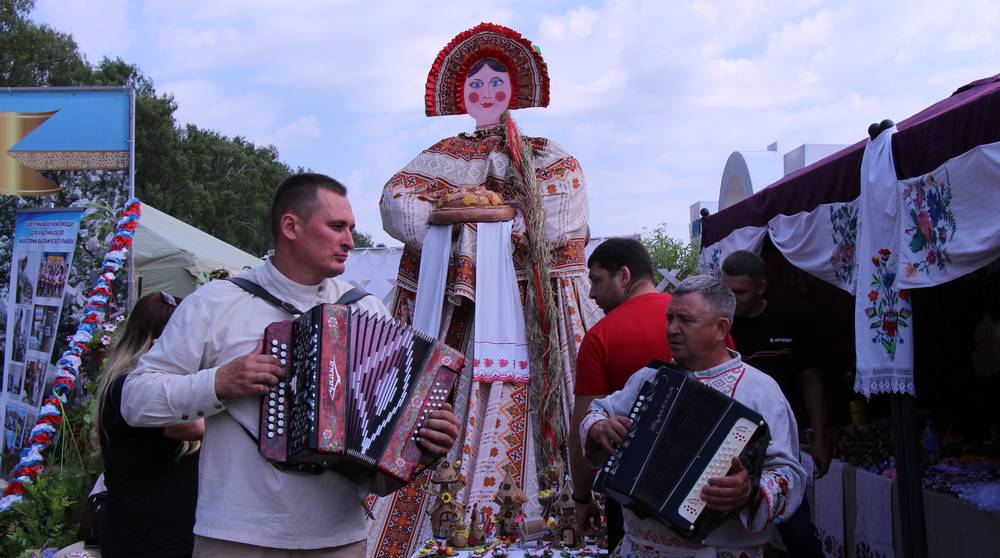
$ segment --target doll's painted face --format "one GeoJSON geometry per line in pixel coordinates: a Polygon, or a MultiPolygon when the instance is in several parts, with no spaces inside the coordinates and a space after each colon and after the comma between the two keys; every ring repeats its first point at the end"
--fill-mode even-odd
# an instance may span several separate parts
{"type": "Polygon", "coordinates": [[[482,127],[498,123],[501,115],[509,106],[511,94],[510,76],[503,64],[493,59],[487,59],[475,65],[465,81],[464,88],[464,97],[466,112],[476,120],[477,126],[482,127]]]}

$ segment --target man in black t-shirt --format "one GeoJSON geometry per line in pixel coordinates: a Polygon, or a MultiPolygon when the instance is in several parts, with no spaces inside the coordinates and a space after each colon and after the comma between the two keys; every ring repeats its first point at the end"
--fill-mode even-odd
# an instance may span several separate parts
{"type": "MultiPolygon", "coordinates": [[[[765,263],[756,253],[742,250],[731,253],[722,264],[723,280],[736,297],[735,316],[731,332],[734,343],[743,360],[775,379],[791,406],[799,425],[812,425],[815,440],[810,451],[816,466],[815,477],[822,477],[828,471],[831,455],[826,433],[826,415],[823,380],[816,364],[816,351],[812,345],[808,324],[804,318],[790,310],[771,307],[764,297],[767,287],[765,263]]],[[[786,522],[777,526],[783,541],[792,556],[822,556],[822,549],[811,521],[808,503],[804,498],[801,506],[786,522]]]]}

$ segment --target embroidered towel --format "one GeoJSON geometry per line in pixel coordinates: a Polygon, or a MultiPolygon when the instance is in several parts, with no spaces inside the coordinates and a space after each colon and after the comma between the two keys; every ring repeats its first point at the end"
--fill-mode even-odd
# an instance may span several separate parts
{"type": "Polygon", "coordinates": [[[721,266],[726,257],[734,251],[744,249],[759,254],[768,231],[766,227],[747,226],[734,230],[725,238],[703,249],[699,258],[699,273],[712,276],[717,278],[721,277],[721,266]]]}
{"type": "Polygon", "coordinates": [[[846,203],[842,202],[820,205],[808,212],[802,212],[792,215],[778,215],[769,220],[768,233],[774,245],[792,265],[849,292],[854,292],[855,285],[856,257],[856,246],[859,203],[856,199],[846,203]]]}
{"type": "Polygon", "coordinates": [[[477,224],[476,267],[476,308],[474,322],[474,346],[473,379],[480,382],[507,382],[524,384],[529,382],[528,356],[523,309],[512,258],[513,248],[511,239],[512,225],[510,221],[493,223],[481,223],[477,224]]]}
{"type": "Polygon", "coordinates": [[[856,519],[854,535],[855,555],[861,557],[892,558],[894,554],[892,516],[892,479],[857,468],[855,480],[856,519]]]}
{"type": "Polygon", "coordinates": [[[935,286],[972,272],[994,261],[1000,250],[1000,142],[979,146],[946,162],[940,167],[922,176],[900,181],[896,184],[900,205],[900,213],[895,230],[898,247],[897,277],[900,288],[915,288],[935,286]]]}
{"type": "Polygon", "coordinates": [[[414,312],[413,327],[435,338],[439,337],[447,274],[451,245],[451,225],[431,225],[422,245],[418,283],[414,312]]]}
{"type": "Polygon", "coordinates": [[[828,473],[821,478],[815,480],[814,504],[815,514],[815,524],[824,555],[830,558],[844,558],[844,519],[843,470],[844,464],[839,460],[833,460],[830,465],[828,473]]]}
{"type": "Polygon", "coordinates": [[[895,170],[891,149],[891,137],[896,128],[890,128],[868,143],[862,159],[857,250],[858,258],[855,294],[855,328],[857,365],[854,390],[867,397],[875,393],[905,393],[916,395],[913,380],[913,358],[912,311],[907,291],[899,291],[896,285],[896,274],[890,262],[893,252],[891,243],[895,228],[894,215],[898,215],[895,170]]]}

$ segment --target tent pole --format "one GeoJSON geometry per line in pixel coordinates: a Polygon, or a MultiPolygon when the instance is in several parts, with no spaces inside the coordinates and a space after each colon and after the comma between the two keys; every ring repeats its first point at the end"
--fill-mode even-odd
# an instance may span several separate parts
{"type": "Polygon", "coordinates": [[[927,558],[926,531],[924,513],[922,479],[920,463],[920,444],[917,433],[914,398],[910,394],[889,394],[892,423],[892,429],[896,462],[897,493],[899,510],[902,554],[904,558],[927,558]]]}

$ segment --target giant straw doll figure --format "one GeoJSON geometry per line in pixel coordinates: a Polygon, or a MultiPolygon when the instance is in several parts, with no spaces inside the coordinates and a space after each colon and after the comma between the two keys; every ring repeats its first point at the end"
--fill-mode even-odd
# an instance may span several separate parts
{"type": "MultiPolygon", "coordinates": [[[[442,140],[426,150],[386,182],[380,204],[384,230],[406,245],[400,265],[394,311],[397,318],[442,339],[467,355],[466,367],[456,389],[455,414],[464,419],[464,429],[451,460],[461,459],[461,474],[470,482],[457,497],[467,507],[491,508],[499,485],[507,472],[528,497],[526,514],[539,513],[537,475],[564,459],[577,347],[588,329],[599,317],[599,311],[589,298],[585,250],[589,233],[586,185],[579,161],[546,138],[522,136],[510,114],[513,109],[548,106],[549,73],[538,49],[515,31],[485,22],[456,36],[437,56],[426,83],[426,115],[431,116],[469,114],[475,121],[475,130],[442,140]]],[[[369,557],[384,558],[409,555],[430,534],[424,478],[376,504],[368,547],[369,557]]]]}

